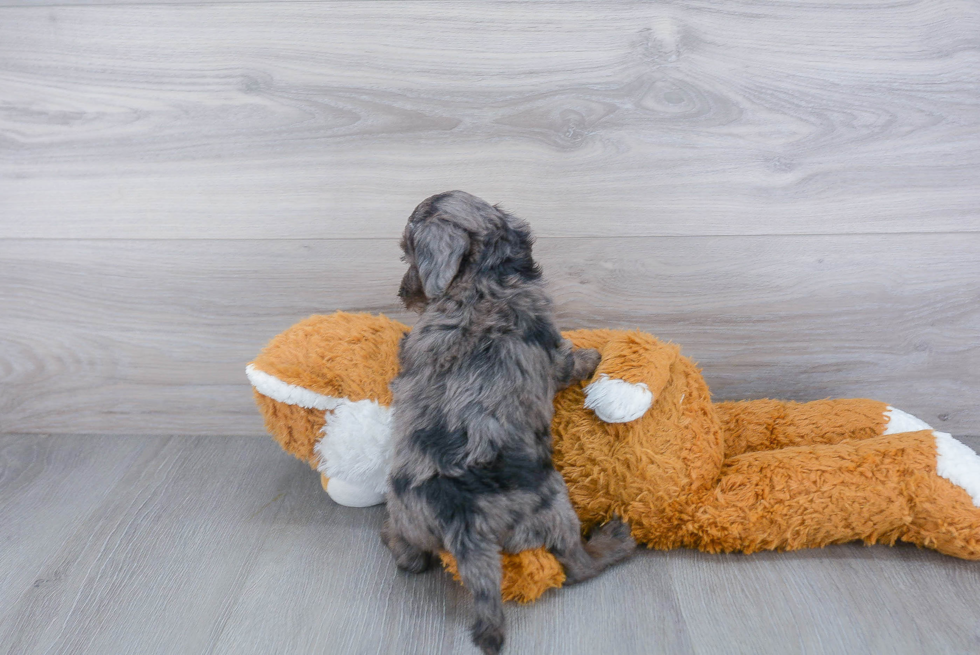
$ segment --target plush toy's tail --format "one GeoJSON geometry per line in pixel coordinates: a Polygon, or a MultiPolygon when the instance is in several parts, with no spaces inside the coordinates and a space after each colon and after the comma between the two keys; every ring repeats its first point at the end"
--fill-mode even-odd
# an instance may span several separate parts
{"type": "Polygon", "coordinates": [[[901,539],[961,558],[980,559],[980,509],[974,503],[980,504],[980,459],[972,450],[943,433],[923,431],[885,435],[864,440],[746,453],[727,460],[717,487],[707,492],[687,529],[677,536],[678,544],[710,551],[755,551],[767,549],[790,550],[858,540],[867,542],[892,544],[901,539]]]}
{"type": "Polygon", "coordinates": [[[966,559],[980,559],[980,458],[972,449],[945,433],[935,432],[936,475],[926,475],[917,480],[915,515],[908,532],[902,539],[947,554],[966,559]]]}

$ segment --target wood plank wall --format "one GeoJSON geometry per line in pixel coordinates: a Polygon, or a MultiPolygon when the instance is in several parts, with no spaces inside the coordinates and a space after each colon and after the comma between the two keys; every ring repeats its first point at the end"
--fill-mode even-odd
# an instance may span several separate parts
{"type": "Polygon", "coordinates": [[[410,321],[397,304],[399,229],[415,204],[432,193],[460,187],[506,207],[531,222],[563,327],[637,326],[678,342],[701,364],[717,398],[869,396],[885,400],[955,434],[980,435],[980,4],[968,0],[868,1],[596,2],[148,2],[0,0],[0,433],[263,434],[242,369],[269,338],[307,314],[341,309],[383,312],[410,321]]]}

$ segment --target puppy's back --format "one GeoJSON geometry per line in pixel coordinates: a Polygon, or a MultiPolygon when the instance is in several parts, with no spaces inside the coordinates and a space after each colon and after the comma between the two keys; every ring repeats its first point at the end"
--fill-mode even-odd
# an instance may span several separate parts
{"type": "Polygon", "coordinates": [[[400,351],[401,374],[393,384],[399,452],[417,450],[408,460],[428,459],[432,463],[416,472],[420,475],[459,475],[464,469],[494,461],[505,449],[508,456],[528,458],[550,467],[550,426],[553,410],[555,354],[562,339],[551,321],[549,304],[542,290],[531,288],[517,304],[526,307],[515,310],[512,304],[498,310],[477,306],[453,312],[426,311],[413,331],[406,336],[400,351]]]}

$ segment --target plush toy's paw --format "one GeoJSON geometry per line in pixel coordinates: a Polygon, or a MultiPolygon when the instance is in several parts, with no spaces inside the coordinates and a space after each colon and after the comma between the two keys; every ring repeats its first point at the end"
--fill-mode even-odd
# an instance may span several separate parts
{"type": "Polygon", "coordinates": [[[337,478],[328,478],[321,473],[321,484],[332,500],[341,505],[352,507],[367,507],[385,503],[385,494],[369,487],[352,484],[337,478]]]}
{"type": "Polygon", "coordinates": [[[914,416],[891,406],[888,406],[883,414],[887,420],[886,428],[883,434],[887,435],[924,430],[932,430],[931,426],[914,416]]]}
{"type": "Polygon", "coordinates": [[[602,421],[609,423],[622,423],[632,421],[641,417],[651,407],[654,397],[645,383],[635,384],[612,378],[604,374],[585,388],[586,399],[585,407],[593,410],[602,421]]]}

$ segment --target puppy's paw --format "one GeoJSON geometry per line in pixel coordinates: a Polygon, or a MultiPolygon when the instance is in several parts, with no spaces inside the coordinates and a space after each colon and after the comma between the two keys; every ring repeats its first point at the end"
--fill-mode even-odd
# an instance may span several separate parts
{"type": "Polygon", "coordinates": [[[398,568],[410,573],[423,573],[434,566],[436,559],[435,554],[423,550],[412,545],[392,529],[390,520],[386,518],[380,532],[381,540],[391,553],[398,568]]]}
{"type": "Polygon", "coordinates": [[[499,654],[502,648],[504,640],[504,632],[502,624],[495,624],[483,619],[478,619],[474,624],[472,628],[472,639],[475,645],[480,648],[485,655],[495,655],[499,654]]]}
{"type": "Polygon", "coordinates": [[[629,526],[618,518],[614,518],[607,523],[595,529],[589,536],[587,540],[587,548],[594,557],[598,557],[608,564],[618,561],[627,557],[636,549],[636,543],[631,534],[629,526]]]}
{"type": "Polygon", "coordinates": [[[603,375],[585,387],[586,400],[585,407],[594,411],[598,418],[607,423],[621,423],[633,421],[641,417],[652,405],[654,397],[645,383],[635,384],[603,375]]]}
{"type": "Polygon", "coordinates": [[[594,348],[573,350],[574,363],[573,378],[579,380],[587,379],[593,376],[601,360],[601,353],[594,348]]]}
{"type": "Polygon", "coordinates": [[[409,573],[418,574],[424,573],[432,568],[436,559],[433,553],[417,550],[400,553],[396,558],[396,564],[398,568],[409,573]]]}
{"type": "Polygon", "coordinates": [[[606,536],[617,541],[625,541],[632,540],[630,526],[617,517],[611,518],[611,520],[595,529],[591,536],[602,535],[606,536]]]}

